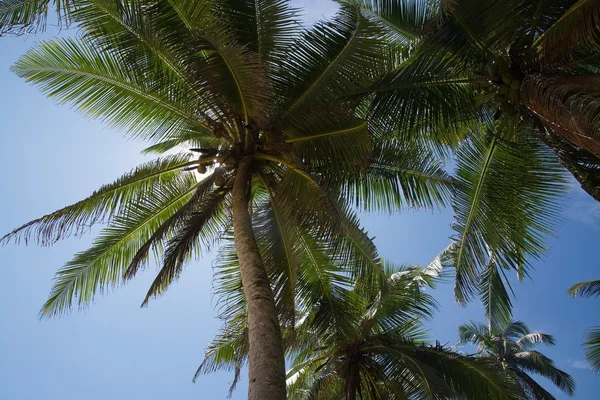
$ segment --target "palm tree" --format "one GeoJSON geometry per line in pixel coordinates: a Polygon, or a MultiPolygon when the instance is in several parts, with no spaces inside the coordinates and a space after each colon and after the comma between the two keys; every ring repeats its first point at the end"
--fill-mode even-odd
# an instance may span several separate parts
{"type": "MultiPolygon", "coordinates": [[[[314,242],[307,244],[307,264],[297,292],[297,322],[283,328],[288,357],[292,365],[288,373],[288,396],[292,399],[354,399],[358,396],[367,399],[452,398],[460,394],[471,398],[513,398],[515,383],[487,360],[459,354],[439,345],[428,345],[424,340],[423,321],[432,314],[436,304],[432,297],[423,291],[423,285],[431,285],[440,278],[440,270],[435,262],[426,267],[395,267],[386,263],[385,273],[388,279],[373,285],[357,284],[343,273],[343,262],[330,255],[329,248],[314,242]]],[[[221,369],[236,371],[230,394],[237,383],[241,369],[247,361],[248,345],[243,295],[234,251],[223,253],[217,263],[220,301],[225,324],[221,333],[209,346],[197,375],[221,369]]]]}
{"type": "MultiPolygon", "coordinates": [[[[600,374],[600,327],[596,326],[587,331],[584,344],[586,357],[592,368],[597,374],[600,374]]],[[[577,283],[568,289],[568,294],[574,297],[578,295],[585,297],[596,297],[600,296],[600,280],[594,280],[577,283]]]]}
{"type": "Polygon", "coordinates": [[[386,26],[387,39],[409,50],[401,54],[394,70],[387,73],[372,87],[356,93],[356,97],[372,100],[369,115],[374,124],[397,132],[404,140],[433,141],[453,149],[456,163],[452,246],[448,251],[448,265],[456,269],[455,298],[463,305],[477,295],[482,296],[488,316],[498,327],[510,319],[512,306],[506,271],[514,270],[519,281],[527,277],[531,260],[539,259],[546,253],[545,236],[553,232],[562,194],[566,187],[565,166],[581,183],[583,188],[598,199],[600,152],[596,114],[597,94],[597,26],[591,22],[600,10],[596,1],[469,0],[449,1],[387,0],[357,1],[366,18],[386,26]]]}
{"type": "MultiPolygon", "coordinates": [[[[284,358],[278,313],[294,308],[294,289],[303,267],[290,226],[311,226],[315,240],[331,243],[340,258],[354,259],[346,274],[356,280],[376,280],[381,271],[370,239],[365,235],[345,198],[351,195],[354,205],[368,209],[442,204],[448,197],[449,179],[431,155],[417,143],[382,140],[379,131],[357,116],[356,103],[334,101],[371,83],[387,64],[385,47],[376,38],[379,28],[361,15],[355,7],[343,7],[334,19],[302,32],[295,21],[296,13],[283,0],[241,1],[158,0],[154,2],[102,0],[81,0],[57,3],[80,31],[79,38],[48,41],[28,52],[13,68],[19,75],[59,102],[71,103],[87,115],[151,143],[147,153],[166,153],[188,148],[199,157],[192,159],[187,151],[150,161],[77,203],[30,222],[6,235],[1,241],[37,238],[41,244],[51,244],[66,236],[83,234],[92,223],[109,222],[89,249],[78,254],[58,272],[49,298],[40,314],[49,317],[89,303],[97,293],[135,276],[148,262],[151,252],[162,259],[162,266],[142,305],[165,291],[170,283],[179,277],[187,260],[225,239],[234,242],[247,306],[250,373],[249,399],[282,399],[286,396],[284,358]],[[254,213],[263,213],[271,218],[260,223],[254,213]]],[[[33,28],[42,18],[49,2],[2,1],[0,21],[9,32],[18,20],[33,28]]]]}
{"type": "Polygon", "coordinates": [[[472,321],[459,327],[459,344],[471,344],[477,346],[477,353],[479,357],[494,362],[498,369],[504,370],[514,375],[521,387],[523,397],[530,400],[556,399],[528,374],[535,373],[550,379],[557,387],[570,396],[574,395],[575,383],[571,376],[565,372],[555,367],[554,362],[538,351],[533,349],[537,344],[554,345],[556,340],[550,335],[538,332],[531,332],[527,325],[519,321],[511,321],[502,327],[491,328],[487,325],[472,321]]]}

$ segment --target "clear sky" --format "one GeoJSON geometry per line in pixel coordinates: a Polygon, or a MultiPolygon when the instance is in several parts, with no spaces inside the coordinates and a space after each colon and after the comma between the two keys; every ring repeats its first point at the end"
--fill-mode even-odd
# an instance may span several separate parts
{"type": "MultiPolygon", "coordinates": [[[[160,299],[152,301],[147,309],[138,307],[153,278],[153,267],[125,286],[96,300],[88,310],[56,319],[40,321],[37,313],[49,292],[54,272],[77,252],[90,244],[95,231],[79,240],[69,239],[49,248],[11,244],[0,248],[0,400],[153,399],[225,399],[232,373],[220,373],[203,377],[192,385],[191,378],[202,359],[204,348],[219,328],[211,292],[212,285],[211,254],[189,265],[180,279],[160,299]]],[[[4,233],[25,222],[83,198],[104,183],[110,182],[145,159],[138,154],[143,144],[125,139],[96,121],[90,121],[66,106],[58,106],[12,74],[8,69],[28,48],[58,33],[51,26],[44,35],[0,39],[0,165],[3,175],[0,203],[0,233],[4,233]]],[[[587,368],[580,345],[584,329],[598,322],[600,301],[569,298],[564,292],[571,284],[584,280],[600,278],[600,205],[575,187],[568,196],[557,237],[549,240],[552,250],[545,260],[536,263],[532,281],[516,286],[515,318],[526,321],[532,328],[556,335],[558,346],[542,350],[562,368],[574,376],[578,385],[576,399],[590,400],[598,398],[600,379],[587,368]]],[[[399,263],[426,263],[449,243],[451,210],[431,212],[406,211],[392,215],[368,215],[362,220],[376,241],[382,256],[399,263]]],[[[451,283],[440,287],[433,293],[443,307],[430,325],[433,338],[452,344],[456,342],[458,325],[470,319],[483,320],[482,309],[475,303],[464,309],[454,304],[451,283]]],[[[312,21],[333,11],[336,7],[330,0],[293,2],[306,7],[306,21],[312,21]]],[[[247,383],[243,380],[232,398],[245,399],[247,383]]],[[[567,398],[551,386],[546,385],[560,400],[567,398]]]]}

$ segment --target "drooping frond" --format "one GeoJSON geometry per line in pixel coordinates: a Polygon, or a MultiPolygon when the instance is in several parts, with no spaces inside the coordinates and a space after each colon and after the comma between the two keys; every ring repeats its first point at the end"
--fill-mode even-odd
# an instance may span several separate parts
{"type": "Polygon", "coordinates": [[[578,283],[572,286],[568,290],[568,294],[573,297],[577,296],[588,297],[600,297],[600,280],[592,280],[578,283]]]}
{"type": "Polygon", "coordinates": [[[209,248],[229,226],[231,219],[230,211],[231,207],[228,195],[231,189],[218,189],[204,197],[193,213],[187,215],[179,228],[166,243],[160,271],[151,285],[141,305],[146,307],[151,297],[156,297],[163,293],[171,283],[179,278],[185,264],[194,254],[197,258],[200,253],[199,243],[209,248]]]}
{"type": "Polygon", "coordinates": [[[474,321],[470,321],[469,323],[460,325],[458,329],[459,333],[459,344],[463,345],[468,343],[472,343],[478,347],[478,352],[482,352],[486,348],[491,348],[493,345],[493,341],[491,335],[489,331],[489,327],[483,324],[474,321]]]}
{"type": "MultiPolygon", "coordinates": [[[[214,191],[213,187],[215,182],[215,175],[213,172],[199,182],[193,195],[187,203],[180,208],[163,223],[155,229],[150,238],[140,247],[132,258],[123,276],[124,279],[131,279],[144,267],[150,251],[159,248],[163,241],[169,237],[173,232],[177,232],[188,227],[191,215],[201,209],[215,205],[219,201],[215,201],[214,191]]],[[[209,231],[207,237],[215,237],[209,231]]],[[[206,239],[204,244],[207,247],[206,239]]]]}
{"type": "Polygon", "coordinates": [[[566,182],[561,169],[553,155],[542,145],[524,132],[520,122],[508,120],[499,124],[497,131],[492,131],[485,135],[473,135],[469,141],[463,144],[457,156],[457,176],[455,197],[453,205],[456,221],[453,225],[457,245],[454,251],[454,263],[456,275],[455,297],[463,304],[472,297],[481,274],[492,257],[499,268],[514,269],[520,277],[527,272],[527,257],[540,258],[545,252],[544,236],[550,234],[556,222],[555,216],[559,206],[559,198],[566,189],[566,182]]]}
{"type": "Polygon", "coordinates": [[[193,194],[197,184],[193,176],[189,174],[162,185],[138,201],[128,203],[126,208],[103,230],[93,243],[91,248],[75,255],[73,259],[57,272],[51,294],[41,311],[43,317],[53,316],[70,311],[74,303],[81,308],[93,300],[96,294],[116,285],[122,281],[123,274],[135,253],[151,236],[156,228],[165,221],[187,202],[193,194]]]}
{"type": "Polygon", "coordinates": [[[280,60],[282,54],[298,35],[300,26],[297,22],[299,10],[291,8],[286,0],[217,0],[214,7],[217,11],[217,17],[223,18],[233,33],[233,37],[238,43],[259,54],[264,61],[270,63],[280,60]]]}
{"type": "Polygon", "coordinates": [[[275,87],[284,104],[284,114],[289,120],[303,118],[312,111],[327,108],[343,96],[360,88],[371,81],[381,72],[384,65],[385,46],[383,42],[377,39],[379,28],[365,18],[355,6],[343,5],[332,21],[318,23],[298,39],[285,56],[281,69],[275,79],[275,87]]]}
{"type": "Polygon", "coordinates": [[[509,294],[507,290],[498,266],[494,260],[490,260],[488,265],[483,271],[479,284],[479,292],[486,317],[492,327],[497,328],[505,325],[511,320],[512,314],[512,302],[509,294]]]}
{"type": "Polygon", "coordinates": [[[560,389],[570,396],[574,395],[575,387],[575,383],[572,377],[565,372],[555,367],[553,361],[539,352],[530,350],[530,351],[519,352],[514,355],[518,367],[529,372],[536,373],[549,379],[560,389]]]}
{"type": "Polygon", "coordinates": [[[178,154],[151,161],[140,166],[129,173],[124,175],[113,183],[102,186],[89,197],[74,204],[32,221],[16,229],[2,238],[1,242],[6,242],[12,239],[29,241],[33,236],[40,244],[49,245],[72,234],[78,235],[88,230],[91,225],[109,220],[130,203],[142,198],[157,187],[180,177],[182,168],[190,164],[190,158],[188,154],[178,154]]]}

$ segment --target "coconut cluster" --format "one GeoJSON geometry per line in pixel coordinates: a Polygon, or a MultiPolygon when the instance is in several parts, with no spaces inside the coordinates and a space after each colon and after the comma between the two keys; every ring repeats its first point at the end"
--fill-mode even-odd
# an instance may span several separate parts
{"type": "Polygon", "coordinates": [[[489,80],[481,82],[475,83],[474,87],[477,93],[475,96],[476,101],[483,103],[493,100],[499,107],[500,111],[508,115],[514,115],[520,102],[520,90],[522,82],[522,74],[518,69],[509,67],[507,59],[499,58],[493,61],[489,69],[489,80]]]}

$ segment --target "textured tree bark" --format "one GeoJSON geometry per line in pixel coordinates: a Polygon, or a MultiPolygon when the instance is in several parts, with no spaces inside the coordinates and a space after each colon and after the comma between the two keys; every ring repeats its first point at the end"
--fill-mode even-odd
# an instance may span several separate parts
{"type": "Polygon", "coordinates": [[[251,177],[250,165],[252,160],[250,156],[245,156],[240,160],[233,187],[233,219],[235,248],[239,259],[242,281],[248,309],[249,359],[249,377],[248,400],[286,400],[285,365],[282,338],[273,294],[263,262],[260,255],[252,228],[248,207],[247,186],[251,177]]]}

